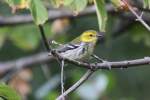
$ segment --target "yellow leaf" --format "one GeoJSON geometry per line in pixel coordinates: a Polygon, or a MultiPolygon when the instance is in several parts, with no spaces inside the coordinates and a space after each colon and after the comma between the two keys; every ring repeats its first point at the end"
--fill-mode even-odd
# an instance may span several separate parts
{"type": "Polygon", "coordinates": [[[15,13],[17,11],[15,10],[21,9],[25,9],[29,8],[29,0],[7,0],[7,2],[12,9],[12,13],[15,13]]]}

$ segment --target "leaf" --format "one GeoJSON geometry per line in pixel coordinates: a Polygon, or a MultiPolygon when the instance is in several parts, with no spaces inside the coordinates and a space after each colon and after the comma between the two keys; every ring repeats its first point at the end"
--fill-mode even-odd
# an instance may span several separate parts
{"type": "Polygon", "coordinates": [[[31,13],[35,22],[37,25],[44,24],[48,19],[48,14],[46,9],[43,4],[40,0],[30,0],[30,5],[29,5],[31,13]]]}
{"type": "Polygon", "coordinates": [[[2,47],[4,43],[7,36],[7,28],[5,27],[1,27],[0,30],[0,49],[2,47]]]}
{"type": "MultiPolygon", "coordinates": [[[[64,1],[62,0],[50,0],[50,2],[52,5],[53,6],[57,8],[59,8],[62,4],[63,6],[64,1]]],[[[71,0],[67,0],[69,1],[71,0]]]]}
{"type": "MultiPolygon", "coordinates": [[[[0,97],[4,98],[6,100],[21,100],[21,98],[16,92],[16,91],[11,88],[7,85],[0,83],[0,97]]],[[[3,100],[3,99],[2,98],[2,100],[3,100]]]]}
{"type": "Polygon", "coordinates": [[[88,0],[89,4],[93,4],[94,2],[94,0],[88,0]]]}
{"type": "Polygon", "coordinates": [[[105,1],[103,0],[94,0],[94,2],[96,6],[96,11],[98,19],[99,28],[101,32],[105,32],[106,25],[107,21],[107,12],[105,8],[105,1]]]}
{"type": "MultiPolygon", "coordinates": [[[[19,48],[21,48],[23,50],[34,50],[38,47],[40,42],[40,38],[38,34],[38,32],[39,32],[34,24],[29,24],[25,25],[22,25],[10,27],[9,26],[5,27],[1,27],[0,30],[0,46],[3,46],[6,39],[7,37],[11,42],[12,40],[12,44],[13,44],[19,48]]],[[[53,35],[50,29],[51,29],[51,28],[50,24],[46,24],[45,23],[44,28],[47,38],[51,37],[53,35]]]]}
{"type": "MultiPolygon", "coordinates": [[[[112,4],[116,7],[114,8],[117,8],[118,11],[118,9],[121,10],[128,11],[129,9],[127,4],[126,4],[121,0],[111,0],[112,4]]],[[[127,2],[127,1],[126,0],[126,2],[127,2]]]]}
{"type": "Polygon", "coordinates": [[[50,0],[51,4],[55,7],[57,8],[61,6],[64,6],[72,10],[77,14],[81,11],[87,6],[88,0],[50,0]]]}
{"type": "Polygon", "coordinates": [[[64,0],[63,4],[66,6],[70,5],[74,0],[64,0]]]}
{"type": "Polygon", "coordinates": [[[149,31],[147,31],[144,27],[143,28],[141,24],[136,24],[138,25],[134,25],[131,29],[130,31],[132,38],[132,40],[137,43],[142,42],[147,46],[150,47],[150,36],[149,31]]]}
{"type": "Polygon", "coordinates": [[[117,8],[120,8],[121,6],[121,2],[123,1],[119,0],[111,0],[112,4],[117,8]]]}
{"type": "Polygon", "coordinates": [[[143,0],[144,8],[146,8],[150,9],[150,0],[143,0]]]}
{"type": "Polygon", "coordinates": [[[66,6],[77,13],[83,10],[87,5],[88,1],[86,0],[73,0],[73,1],[70,5],[66,6]]]}
{"type": "Polygon", "coordinates": [[[12,9],[12,12],[15,13],[17,9],[22,9],[29,8],[29,0],[6,0],[6,1],[12,9]]]}
{"type": "Polygon", "coordinates": [[[14,44],[15,45],[20,48],[24,50],[32,50],[36,48],[38,46],[40,38],[39,37],[37,34],[38,32],[36,28],[34,27],[36,26],[30,25],[21,25],[23,26],[12,27],[14,28],[8,30],[10,31],[9,34],[10,32],[9,36],[10,40],[12,40],[14,44]]]}
{"type": "Polygon", "coordinates": [[[21,0],[6,0],[6,1],[10,6],[15,5],[17,5],[21,3],[21,0]]]}

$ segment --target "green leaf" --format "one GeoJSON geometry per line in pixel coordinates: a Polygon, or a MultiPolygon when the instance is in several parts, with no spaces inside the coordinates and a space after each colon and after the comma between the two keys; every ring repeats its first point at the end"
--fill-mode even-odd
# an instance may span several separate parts
{"type": "MultiPolygon", "coordinates": [[[[62,5],[63,1],[61,0],[49,0],[52,6],[57,8],[61,6],[59,5],[62,5]]],[[[67,0],[69,1],[71,0],[67,0]]]]}
{"type": "Polygon", "coordinates": [[[150,0],[143,0],[144,4],[143,2],[144,6],[144,8],[146,8],[150,9],[150,0]]]}
{"type": "Polygon", "coordinates": [[[43,4],[40,0],[30,0],[30,4],[29,7],[34,20],[37,25],[44,24],[48,19],[48,14],[46,9],[43,4]]]}
{"type": "MultiPolygon", "coordinates": [[[[13,26],[9,27],[8,26],[6,27],[1,27],[0,30],[0,49],[3,46],[6,39],[7,37],[11,42],[12,40],[12,44],[13,44],[19,48],[23,50],[33,50],[37,49],[38,45],[39,47],[40,39],[40,35],[37,33],[40,31],[38,31],[36,26],[33,24],[28,24],[24,25],[15,26],[11,27],[13,26]]],[[[51,29],[50,24],[44,24],[44,28],[47,38],[51,37],[53,35],[50,29],[51,29]]]]}
{"type": "Polygon", "coordinates": [[[149,31],[147,31],[144,27],[143,28],[141,24],[137,24],[133,26],[130,31],[132,38],[133,41],[137,43],[142,42],[147,46],[150,47],[150,36],[149,31]]]}
{"type": "Polygon", "coordinates": [[[63,1],[65,6],[67,6],[71,4],[74,0],[65,0],[63,1]]]}
{"type": "Polygon", "coordinates": [[[2,47],[7,36],[7,32],[8,28],[4,27],[1,27],[0,30],[0,49],[2,47]]]}
{"type": "Polygon", "coordinates": [[[0,49],[3,45],[5,40],[6,35],[4,34],[0,34],[0,49]]]}
{"type": "Polygon", "coordinates": [[[29,1],[28,3],[29,0],[6,0],[6,1],[9,5],[9,6],[13,8],[11,9],[21,9],[28,8],[29,4],[29,1]]]}
{"type": "Polygon", "coordinates": [[[105,8],[105,1],[103,0],[94,0],[96,7],[96,11],[98,19],[99,27],[100,31],[105,32],[106,25],[107,21],[107,12],[105,8]]]}
{"type": "Polygon", "coordinates": [[[11,88],[7,85],[0,83],[0,97],[4,98],[4,100],[21,100],[21,98],[16,92],[16,91],[11,88]]]}
{"type": "Polygon", "coordinates": [[[9,34],[10,32],[9,36],[10,40],[12,40],[14,44],[15,45],[20,48],[24,50],[31,50],[36,49],[37,45],[38,46],[40,39],[38,34],[37,34],[38,32],[35,26],[33,25],[23,25],[15,27],[14,27],[8,30],[10,31],[9,34]]]}
{"type": "Polygon", "coordinates": [[[112,4],[117,8],[119,8],[121,5],[121,1],[119,0],[111,0],[112,4]]]}
{"type": "Polygon", "coordinates": [[[6,0],[7,3],[11,6],[20,4],[22,0],[6,0]]]}
{"type": "Polygon", "coordinates": [[[73,2],[67,6],[69,8],[74,11],[78,13],[79,12],[83,10],[87,5],[88,1],[86,0],[73,0],[73,2]]]}
{"type": "Polygon", "coordinates": [[[55,7],[57,8],[61,6],[64,6],[72,10],[77,13],[81,11],[87,6],[88,0],[50,0],[51,4],[55,7]]]}

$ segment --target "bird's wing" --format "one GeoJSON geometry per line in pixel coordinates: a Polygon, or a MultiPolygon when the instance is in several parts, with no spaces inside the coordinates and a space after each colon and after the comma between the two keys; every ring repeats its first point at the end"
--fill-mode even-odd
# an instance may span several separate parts
{"type": "Polygon", "coordinates": [[[76,44],[68,43],[70,44],[66,44],[57,48],[56,50],[58,53],[62,53],[68,51],[69,50],[73,50],[79,47],[80,45],[81,44],[76,44]]]}

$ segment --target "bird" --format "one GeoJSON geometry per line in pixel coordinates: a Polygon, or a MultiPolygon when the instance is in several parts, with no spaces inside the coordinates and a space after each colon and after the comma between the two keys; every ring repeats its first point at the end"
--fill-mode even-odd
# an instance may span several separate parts
{"type": "MultiPolygon", "coordinates": [[[[62,45],[55,49],[55,50],[61,57],[74,60],[81,61],[85,61],[89,59],[90,59],[90,57],[93,53],[95,46],[100,36],[101,38],[102,36],[102,34],[100,34],[94,30],[89,30],[85,31],[79,36],[74,39],[70,42],[66,44],[62,45]]],[[[51,55],[51,53],[48,54],[51,55]]]]}

